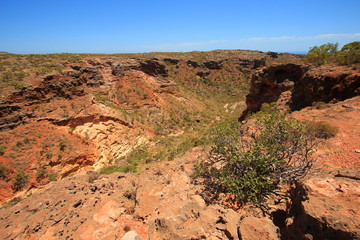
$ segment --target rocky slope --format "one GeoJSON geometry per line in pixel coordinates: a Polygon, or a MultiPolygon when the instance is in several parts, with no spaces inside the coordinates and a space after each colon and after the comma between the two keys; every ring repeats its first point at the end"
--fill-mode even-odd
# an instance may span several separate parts
{"type": "Polygon", "coordinates": [[[205,201],[201,185],[194,185],[191,180],[193,164],[207,157],[207,148],[197,147],[170,162],[154,164],[138,175],[118,173],[110,175],[101,175],[91,172],[83,173],[51,183],[40,189],[34,189],[31,196],[11,207],[0,209],[0,238],[8,239],[125,239],[126,235],[144,239],[324,239],[360,239],[359,215],[360,209],[359,157],[353,146],[334,144],[342,142],[343,138],[354,139],[358,138],[360,130],[358,124],[349,131],[350,125],[360,120],[360,97],[333,104],[328,104],[326,109],[307,108],[295,113],[294,116],[304,119],[316,116],[327,122],[338,123],[339,133],[333,138],[328,140],[319,147],[321,158],[313,173],[290,189],[286,198],[271,198],[268,203],[269,209],[263,212],[256,208],[249,206],[234,210],[221,204],[210,204],[205,201]],[[334,151],[339,148],[343,149],[346,158],[341,158],[342,153],[334,151]],[[350,108],[353,111],[343,111],[350,108]]]}
{"type": "Polygon", "coordinates": [[[258,111],[263,103],[279,102],[287,106],[292,110],[299,110],[305,107],[310,106],[314,103],[319,102],[329,102],[333,100],[343,100],[355,96],[360,95],[360,76],[359,72],[345,67],[333,66],[328,66],[312,67],[305,65],[291,64],[280,64],[262,68],[252,75],[250,91],[246,98],[247,108],[242,117],[242,120],[249,113],[258,111]]]}

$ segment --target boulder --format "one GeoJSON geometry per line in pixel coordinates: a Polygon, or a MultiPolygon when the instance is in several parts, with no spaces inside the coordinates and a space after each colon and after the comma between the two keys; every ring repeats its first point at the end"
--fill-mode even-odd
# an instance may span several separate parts
{"type": "Polygon", "coordinates": [[[181,61],[178,59],[168,58],[164,58],[163,61],[167,63],[175,65],[179,63],[181,61]]]}
{"type": "Polygon", "coordinates": [[[344,240],[349,239],[360,239],[360,183],[356,180],[345,178],[325,176],[316,176],[299,183],[292,193],[293,204],[290,210],[290,215],[286,221],[287,227],[287,231],[289,239],[340,239],[344,240]]]}
{"type": "Polygon", "coordinates": [[[239,234],[239,239],[244,240],[262,239],[271,240],[276,240],[280,239],[279,230],[269,218],[246,217],[245,217],[240,223],[238,230],[239,234]]]}
{"type": "Polygon", "coordinates": [[[218,70],[222,68],[223,64],[223,61],[206,61],[208,62],[204,62],[203,65],[208,69],[214,70],[218,70]]]}
{"type": "Polygon", "coordinates": [[[125,68],[123,64],[117,62],[113,62],[111,65],[112,73],[113,75],[118,76],[123,76],[124,74],[125,68]]]}
{"type": "Polygon", "coordinates": [[[130,231],[126,233],[121,239],[122,240],[142,240],[144,239],[140,236],[134,231],[130,231]]]}
{"type": "Polygon", "coordinates": [[[157,60],[153,59],[150,59],[146,60],[140,61],[140,70],[149,75],[152,76],[156,77],[157,76],[167,77],[168,75],[168,73],[164,64],[157,60]]]}
{"type": "Polygon", "coordinates": [[[196,75],[202,78],[209,76],[211,72],[209,71],[200,71],[196,73],[196,75]]]}
{"type": "Polygon", "coordinates": [[[265,58],[261,58],[259,59],[239,59],[239,64],[241,68],[250,69],[255,69],[266,65],[266,61],[265,58]]]}
{"type": "Polygon", "coordinates": [[[188,60],[187,63],[188,66],[195,68],[199,67],[199,64],[197,62],[190,60],[188,60]]]}

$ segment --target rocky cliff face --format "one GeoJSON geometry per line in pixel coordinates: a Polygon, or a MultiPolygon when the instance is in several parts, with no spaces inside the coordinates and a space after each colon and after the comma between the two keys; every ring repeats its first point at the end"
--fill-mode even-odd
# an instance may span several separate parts
{"type": "Polygon", "coordinates": [[[279,102],[287,106],[292,110],[298,110],[317,102],[329,102],[333,100],[343,100],[360,94],[360,74],[356,71],[352,71],[347,68],[335,66],[312,67],[294,64],[283,64],[266,67],[253,74],[251,80],[250,92],[246,98],[247,108],[242,117],[242,119],[249,113],[258,111],[263,103],[279,102]]]}

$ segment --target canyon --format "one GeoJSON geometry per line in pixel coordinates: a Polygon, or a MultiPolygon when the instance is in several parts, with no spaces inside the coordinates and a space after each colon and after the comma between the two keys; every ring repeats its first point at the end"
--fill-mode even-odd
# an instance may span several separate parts
{"type": "Polygon", "coordinates": [[[27,76],[20,82],[24,85],[17,89],[7,84],[0,93],[0,165],[3,173],[0,179],[0,239],[266,239],[360,239],[360,144],[360,72],[349,67],[332,65],[315,66],[305,62],[302,56],[269,52],[230,50],[219,50],[210,52],[168,53],[154,53],[133,55],[33,56],[1,55],[5,73],[15,66],[27,76]],[[278,103],[281,108],[290,110],[293,117],[302,120],[325,122],[338,130],[335,136],[324,140],[318,145],[314,156],[319,159],[309,175],[292,186],[280,186],[280,196],[271,196],[265,204],[266,210],[250,205],[236,207],[226,204],[228,196],[217,202],[209,202],[203,194],[204,187],[194,182],[192,176],[195,165],[209,156],[208,134],[214,126],[239,119],[243,126],[251,124],[246,117],[260,110],[262,103],[278,103]],[[14,190],[14,175],[24,172],[27,182],[19,190],[14,190]],[[54,67],[44,74],[37,74],[36,69],[40,62],[50,62],[54,67]],[[119,169],[115,173],[105,174],[106,169],[119,169]]]}

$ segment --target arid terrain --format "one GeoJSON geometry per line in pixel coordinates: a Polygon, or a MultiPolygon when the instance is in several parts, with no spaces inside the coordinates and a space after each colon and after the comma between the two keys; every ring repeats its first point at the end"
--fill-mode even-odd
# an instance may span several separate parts
{"type": "Polygon", "coordinates": [[[360,239],[360,72],[355,68],[333,65],[316,66],[305,62],[302,56],[269,52],[230,50],[207,52],[127,54],[119,55],[78,55],[74,54],[30,55],[0,54],[0,239],[186,239],[360,239]],[[279,195],[270,196],[263,208],[248,204],[236,206],[228,199],[232,197],[224,193],[217,202],[210,202],[204,193],[204,186],[193,181],[192,175],[196,164],[207,158],[212,145],[211,131],[218,126],[237,121],[245,128],[251,129],[251,123],[246,117],[259,110],[262,104],[275,102],[297,119],[324,123],[336,130],[334,136],[321,139],[313,156],[318,160],[308,175],[291,186],[280,186],[279,195]]]}

